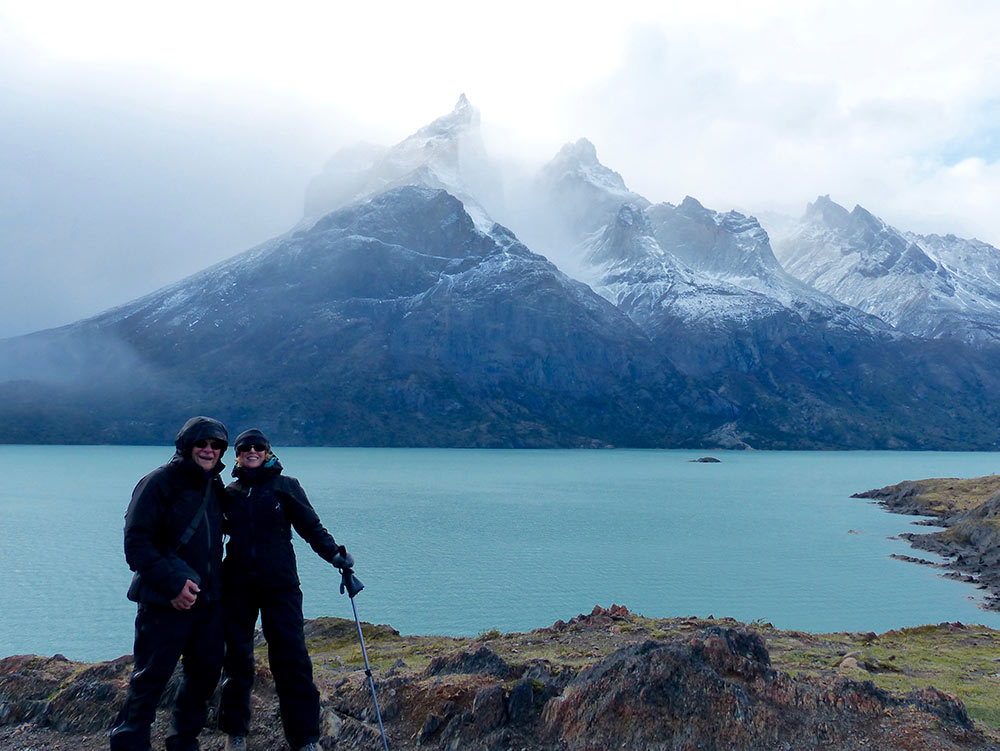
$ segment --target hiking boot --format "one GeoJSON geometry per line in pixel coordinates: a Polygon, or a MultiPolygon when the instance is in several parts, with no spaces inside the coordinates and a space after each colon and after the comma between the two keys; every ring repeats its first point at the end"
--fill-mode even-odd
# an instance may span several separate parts
{"type": "Polygon", "coordinates": [[[246,751],[247,747],[245,737],[242,736],[228,735],[226,741],[224,748],[224,751],[246,751]]]}
{"type": "Polygon", "coordinates": [[[180,736],[173,735],[166,738],[164,746],[167,751],[200,751],[200,746],[196,736],[194,739],[181,739],[180,736]]]}

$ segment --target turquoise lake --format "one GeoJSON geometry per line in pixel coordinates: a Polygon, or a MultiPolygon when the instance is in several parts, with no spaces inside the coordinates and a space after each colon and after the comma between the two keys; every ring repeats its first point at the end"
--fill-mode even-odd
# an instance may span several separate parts
{"type": "MultiPolygon", "coordinates": [[[[474,635],[485,630],[526,631],[616,602],[648,617],[727,615],[744,621],[765,620],[780,628],[813,631],[882,631],[909,625],[955,621],[1000,627],[1000,614],[980,610],[981,590],[941,577],[939,570],[891,559],[891,553],[927,556],[890,536],[928,528],[911,526],[915,518],[890,514],[850,494],[908,479],[978,476],[997,473],[1000,455],[988,453],[884,452],[765,452],[276,448],[287,473],[299,478],[329,531],[355,555],[357,573],[367,586],[355,601],[362,620],[390,624],[405,634],[474,635]],[[690,462],[706,453],[722,460],[717,464],[690,462]]],[[[0,446],[5,481],[0,488],[0,566],[5,582],[0,609],[0,655],[60,653],[77,660],[108,660],[131,652],[134,605],[124,598],[130,576],[122,551],[123,514],[137,479],[172,456],[169,447],[0,446]]],[[[352,617],[349,600],[339,593],[336,571],[296,540],[306,616],[352,617]]]]}

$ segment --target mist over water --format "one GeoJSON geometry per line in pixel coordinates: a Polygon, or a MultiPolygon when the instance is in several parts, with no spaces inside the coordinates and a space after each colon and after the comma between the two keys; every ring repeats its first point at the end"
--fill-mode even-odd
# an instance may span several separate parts
{"type": "MultiPolygon", "coordinates": [[[[910,479],[938,476],[971,477],[994,473],[998,457],[988,453],[882,452],[714,452],[721,464],[691,463],[704,451],[653,450],[575,451],[277,448],[287,473],[300,479],[329,531],[354,554],[365,589],[356,602],[362,620],[390,624],[405,634],[474,635],[484,630],[527,631],[616,602],[649,617],[725,616],[811,631],[881,631],[904,626],[955,620],[1000,628],[1000,615],[978,609],[979,590],[941,577],[938,571],[888,558],[891,553],[913,553],[905,541],[886,538],[912,529],[914,518],[889,514],[849,494],[910,479]]],[[[0,461],[7,479],[0,491],[0,566],[9,580],[0,617],[0,654],[63,654],[72,659],[103,661],[131,652],[135,606],[124,598],[130,577],[122,550],[123,516],[134,485],[141,476],[170,458],[171,447],[0,446],[0,461]]],[[[352,617],[349,601],[338,593],[336,571],[295,538],[306,616],[352,617]]]]}

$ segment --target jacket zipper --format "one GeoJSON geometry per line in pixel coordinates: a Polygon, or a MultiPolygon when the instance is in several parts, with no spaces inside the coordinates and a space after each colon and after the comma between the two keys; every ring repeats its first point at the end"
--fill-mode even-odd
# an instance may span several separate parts
{"type": "MultiPolygon", "coordinates": [[[[207,533],[208,550],[209,552],[207,564],[207,578],[210,582],[212,575],[212,565],[213,545],[211,525],[211,520],[208,512],[208,508],[207,504],[204,513],[205,524],[207,533]]],[[[209,485],[211,485],[212,479],[208,479],[209,485]]]]}
{"type": "Polygon", "coordinates": [[[248,508],[247,508],[249,523],[250,553],[250,566],[252,572],[256,558],[254,524],[254,506],[251,498],[254,487],[250,486],[247,492],[247,496],[248,508]]]}

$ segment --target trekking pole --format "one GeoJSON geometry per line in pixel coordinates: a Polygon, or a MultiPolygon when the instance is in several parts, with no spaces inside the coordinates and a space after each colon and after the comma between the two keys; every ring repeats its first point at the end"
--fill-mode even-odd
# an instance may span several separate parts
{"type": "Polygon", "coordinates": [[[341,594],[347,591],[351,603],[364,661],[365,669],[372,695],[378,724],[385,751],[389,751],[387,739],[380,712],[375,686],[360,622],[354,600],[355,595],[361,591],[364,587],[363,583],[355,576],[352,569],[344,567],[341,571],[342,578],[340,589],[341,594]]]}

